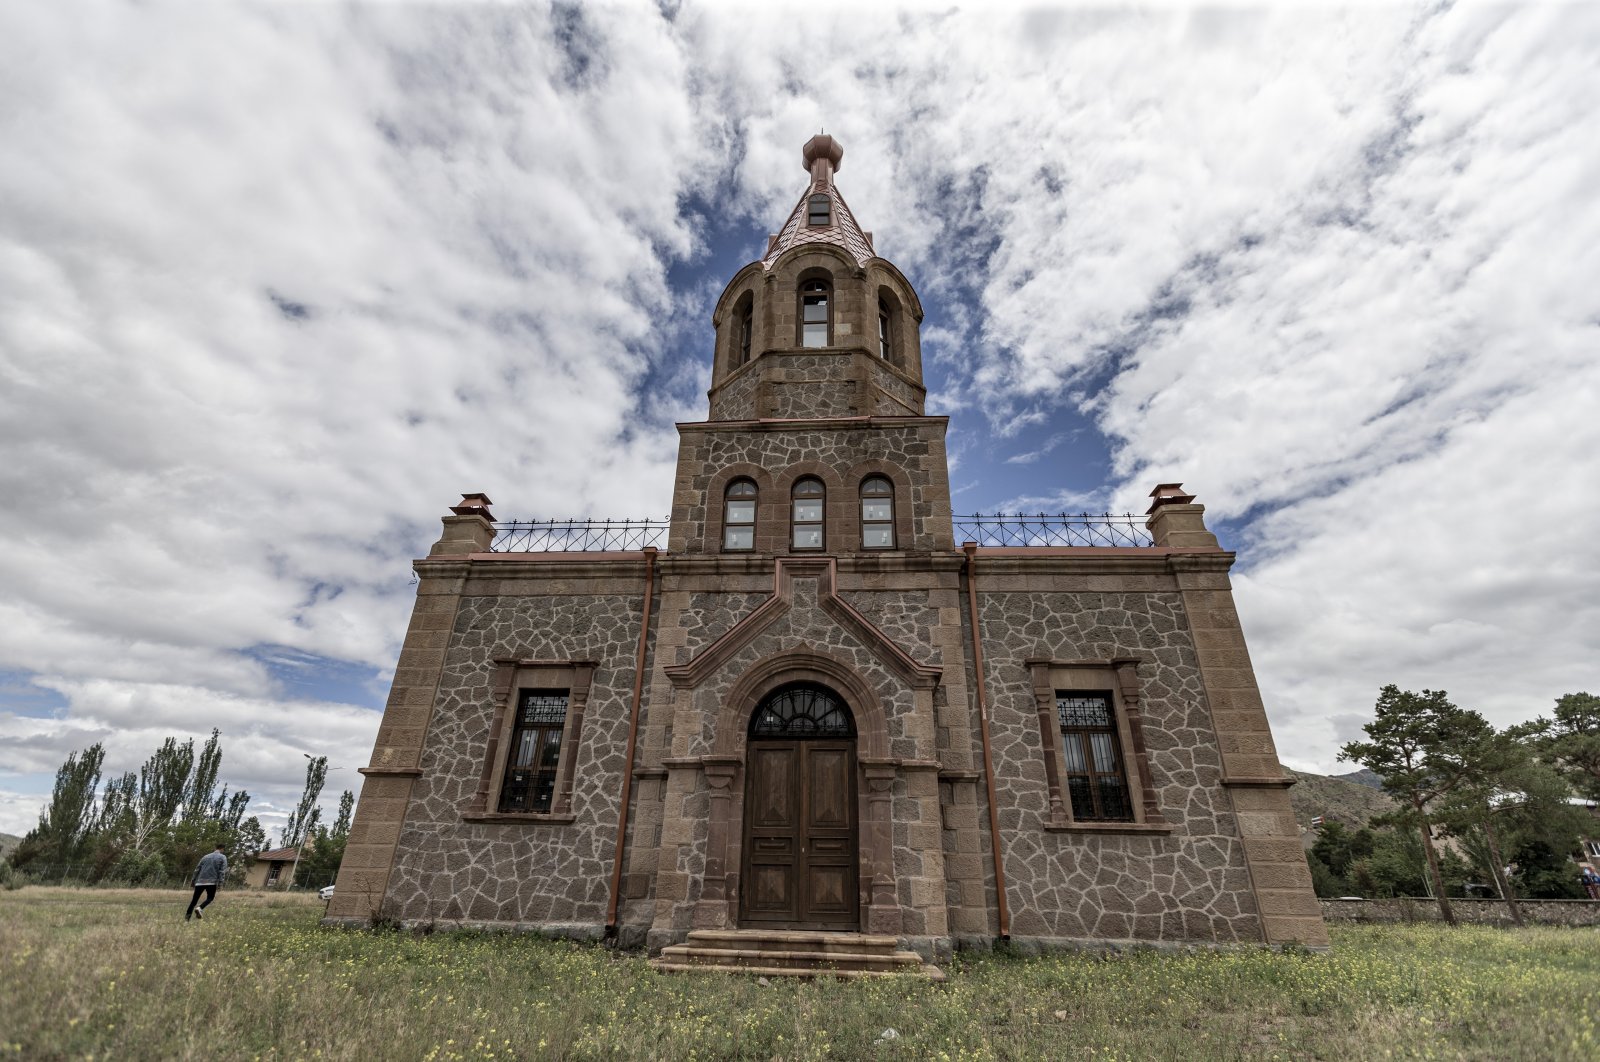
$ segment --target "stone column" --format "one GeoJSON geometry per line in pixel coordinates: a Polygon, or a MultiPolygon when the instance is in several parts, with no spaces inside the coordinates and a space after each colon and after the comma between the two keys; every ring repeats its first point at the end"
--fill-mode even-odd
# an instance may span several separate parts
{"type": "Polygon", "coordinates": [[[730,906],[733,899],[727,887],[730,846],[729,842],[733,800],[733,788],[740,765],[739,757],[728,756],[706,756],[702,761],[708,787],[709,805],[709,822],[705,869],[700,897],[693,914],[693,924],[695,929],[720,929],[730,925],[730,906]]]}
{"type": "Polygon", "coordinates": [[[1137,671],[1139,660],[1135,658],[1116,658],[1113,663],[1127,719],[1135,757],[1139,765],[1141,780],[1141,794],[1143,822],[1157,824],[1164,821],[1155,792],[1144,735],[1141,705],[1141,691],[1137,671]]]}
{"type": "Polygon", "coordinates": [[[862,759],[861,763],[866,786],[863,831],[869,858],[863,861],[862,872],[870,874],[866,933],[898,935],[903,924],[894,879],[892,812],[892,786],[898,771],[894,761],[875,761],[862,759]]]}
{"type": "Polygon", "coordinates": [[[1168,557],[1182,597],[1223,767],[1222,785],[1229,791],[1266,941],[1273,944],[1296,942],[1314,948],[1327,948],[1329,941],[1286,791],[1293,783],[1279,764],[1228,580],[1234,554],[1221,550],[1203,521],[1203,509],[1175,483],[1157,487],[1147,522],[1157,546],[1195,551],[1168,557]]]}
{"type": "Polygon", "coordinates": [[[443,532],[426,559],[415,563],[419,581],[416,600],[369,766],[359,769],[365,775],[337,884],[324,921],[360,925],[382,915],[385,892],[415,780],[421,775],[421,756],[460,600],[469,572],[468,554],[488,551],[494,532],[487,496],[469,493],[443,520],[443,532]]]}

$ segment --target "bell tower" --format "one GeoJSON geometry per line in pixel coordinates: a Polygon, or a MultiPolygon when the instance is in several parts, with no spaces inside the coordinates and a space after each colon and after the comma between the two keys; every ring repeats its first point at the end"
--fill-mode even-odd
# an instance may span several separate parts
{"type": "Polygon", "coordinates": [[[779,232],[769,237],[763,258],[740,269],[726,288],[713,315],[716,339],[709,419],[720,420],[923,414],[924,400],[919,334],[922,309],[913,287],[893,264],[875,254],[872,235],[860,227],[833,179],[842,165],[843,148],[834,137],[819,134],[803,145],[802,162],[811,179],[779,232]]]}
{"type": "Polygon", "coordinates": [[[676,555],[718,555],[718,563],[738,565],[783,555],[833,557],[842,563],[879,565],[953,547],[945,440],[947,418],[926,416],[919,333],[923,312],[915,290],[898,268],[877,253],[834,182],[845,152],[834,137],[818,134],[804,145],[801,158],[809,180],[783,226],[769,238],[762,257],[736,272],[712,314],[715,338],[708,418],[679,425],[681,441],[669,550],[676,555]]]}

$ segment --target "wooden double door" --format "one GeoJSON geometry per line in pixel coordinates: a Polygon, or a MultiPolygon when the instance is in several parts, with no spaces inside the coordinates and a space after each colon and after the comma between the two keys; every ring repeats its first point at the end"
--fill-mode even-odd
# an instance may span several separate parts
{"type": "Polygon", "coordinates": [[[855,749],[853,740],[786,740],[752,739],[747,749],[740,901],[740,924],[755,927],[849,931],[859,927],[858,856],[855,749]]]}

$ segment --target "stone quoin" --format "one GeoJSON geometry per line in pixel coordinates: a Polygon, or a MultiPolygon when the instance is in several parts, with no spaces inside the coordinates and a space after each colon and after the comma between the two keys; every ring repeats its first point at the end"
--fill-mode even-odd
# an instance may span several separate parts
{"type": "Polygon", "coordinates": [[[761,258],[736,273],[717,304],[708,419],[684,424],[664,548],[499,551],[488,497],[469,494],[445,516],[441,538],[415,568],[421,582],[326,921],[476,926],[605,939],[658,952],[691,939],[812,941],[841,932],[936,960],[955,947],[1182,945],[1328,943],[1228,581],[1233,558],[1204,526],[1203,507],[1174,483],[1155,488],[1143,542],[1091,546],[958,540],[953,528],[943,417],[925,415],[918,294],[857,223],[834,181],[844,153],[833,137],[815,136],[802,150],[809,185],[761,258]]]}

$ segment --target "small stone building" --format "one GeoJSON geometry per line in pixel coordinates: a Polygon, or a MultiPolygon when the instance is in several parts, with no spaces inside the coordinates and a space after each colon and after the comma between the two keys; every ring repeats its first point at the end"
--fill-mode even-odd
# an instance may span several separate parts
{"type": "Polygon", "coordinates": [[[261,851],[256,854],[250,867],[245,871],[244,885],[254,888],[288,888],[299,853],[298,847],[283,847],[261,851]]]}
{"type": "Polygon", "coordinates": [[[763,256],[734,275],[717,305],[708,419],[682,425],[670,526],[494,524],[485,495],[466,495],[417,571],[419,591],[327,919],[535,929],[661,950],[697,930],[802,930],[883,934],[928,957],[1005,938],[1025,945],[1297,942],[1318,948],[1327,940],[1229,586],[1232,563],[1178,484],[1158,486],[1148,519],[964,520],[952,517],[945,445],[947,417],[925,415],[917,291],[857,224],[834,182],[843,150],[819,135],[802,152],[810,184],[763,256]]]}

